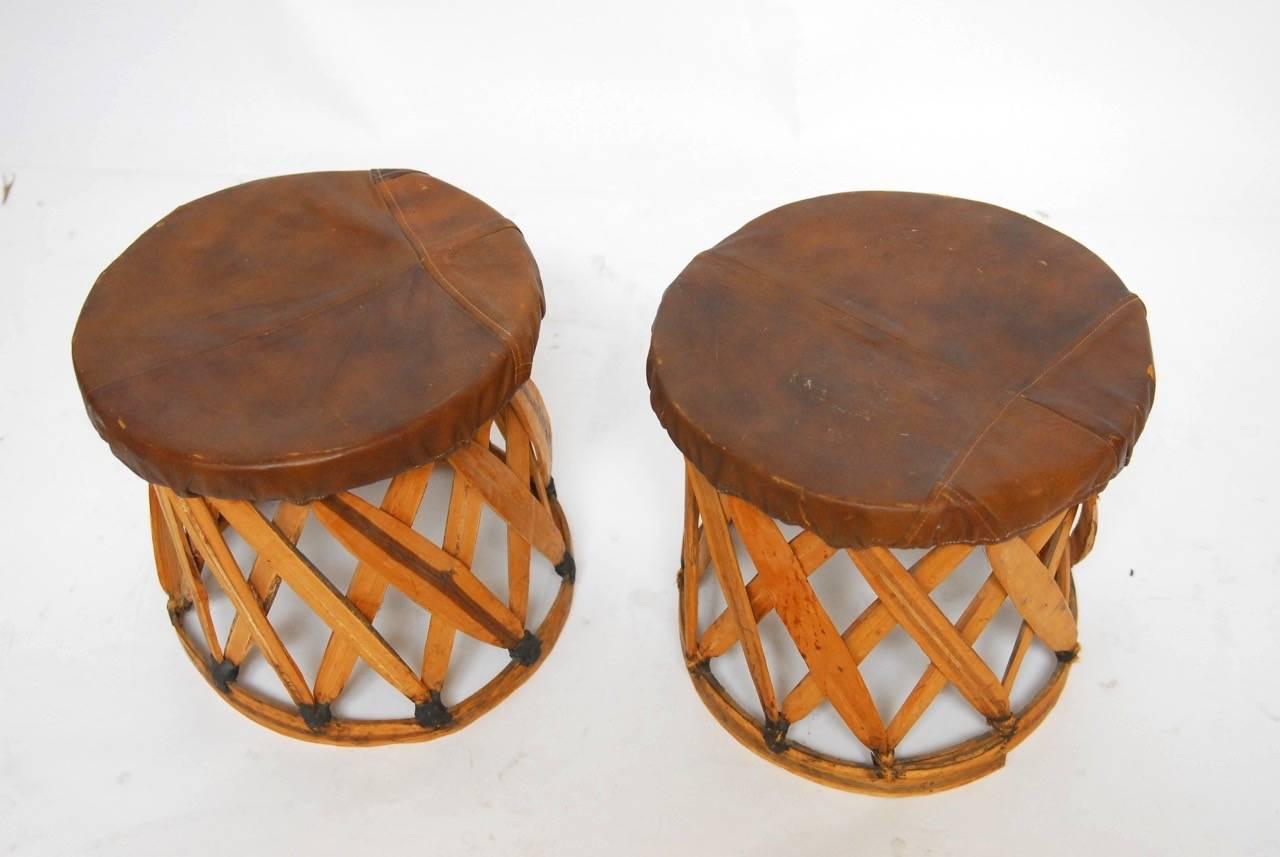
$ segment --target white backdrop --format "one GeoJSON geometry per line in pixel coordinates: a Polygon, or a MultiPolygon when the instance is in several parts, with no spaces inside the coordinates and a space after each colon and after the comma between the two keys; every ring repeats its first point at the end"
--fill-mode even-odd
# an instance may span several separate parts
{"type": "Polygon", "coordinates": [[[13,184],[0,211],[0,513],[5,538],[0,595],[0,854],[434,854],[983,855],[1274,854],[1280,852],[1280,654],[1280,554],[1275,545],[1276,251],[1280,214],[1280,14],[1274,2],[878,3],[448,3],[83,4],[3,0],[0,4],[0,173],[13,184]],[[1154,413],[1131,465],[1104,494],[1098,548],[1078,572],[1084,653],[1055,712],[995,776],[939,796],[893,802],[826,790],[757,760],[720,729],[693,694],[678,652],[673,575],[679,537],[681,461],[649,410],[643,372],[649,324],[663,289],[690,257],[765,209],[819,193],[867,188],[930,191],[987,200],[1037,217],[1095,249],[1148,304],[1160,383],[1154,413]],[[99,442],[83,412],[70,367],[70,330],[93,277],[140,232],[179,203],[237,181],[278,173],[373,166],[420,168],[472,191],[520,224],[542,267],[549,306],[535,372],[556,426],[556,479],[574,530],[580,573],[573,613],[555,653],[525,688],[459,735],[427,744],[351,752],[287,741],[250,723],[216,700],[174,641],[151,566],[143,486],[99,442]]]}

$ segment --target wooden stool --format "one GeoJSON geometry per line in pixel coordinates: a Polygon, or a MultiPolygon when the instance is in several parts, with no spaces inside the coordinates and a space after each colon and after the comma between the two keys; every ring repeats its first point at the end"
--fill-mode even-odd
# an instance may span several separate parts
{"type": "Polygon", "coordinates": [[[1105,264],[1078,243],[1027,218],[989,205],[942,196],[853,192],[798,202],[765,214],[694,259],[666,292],[654,323],[648,373],[654,410],[687,461],[687,486],[679,584],[682,646],[695,689],[723,727],[757,753],[814,781],[883,795],[928,792],[963,784],[1002,766],[1006,753],[1040,723],[1056,700],[1078,651],[1072,567],[1089,552],[1096,528],[1096,496],[1127,461],[1153,402],[1154,376],[1144,307],[1105,264]],[[895,714],[883,717],[858,665],[899,625],[927,657],[928,666],[895,714]],[[937,753],[899,759],[895,748],[948,683],[987,721],[987,732],[937,753]],[[851,624],[841,630],[820,602],[808,578],[840,549],[846,551],[875,598],[851,624]],[[825,702],[870,754],[863,763],[820,753],[788,738],[788,729],[825,702]],[[774,610],[810,672],[784,695],[775,688],[758,625],[774,610]],[[929,595],[980,545],[990,569],[959,618],[949,619],[929,595]],[[1009,694],[1034,638],[1057,654],[1057,669],[1029,703],[1015,711],[1009,694]],[[1022,618],[1007,659],[989,666],[974,645],[1007,598],[1022,618]],[[728,694],[713,665],[739,642],[760,707],[752,713],[728,694]],[[699,585],[710,566],[727,608],[706,627],[699,623],[699,585]],[[931,549],[909,568],[889,548],[931,549]],[[775,519],[804,528],[788,542],[775,519]]]}
{"type": "Polygon", "coordinates": [[[116,456],[149,483],[155,561],[177,634],[200,673],[241,713],[285,735],[333,744],[375,744],[429,739],[456,730],[486,711],[525,681],[555,643],[569,610],[575,576],[568,529],[553,488],[549,421],[529,374],[544,305],[538,269],[517,227],[482,202],[430,176],[404,169],[294,175],[242,184],[182,206],[147,231],[101,275],[87,299],[72,341],[75,368],[89,416],[116,456]],[[326,626],[327,644],[310,682],[268,615],[281,582],[326,626]],[[442,696],[457,632],[510,652],[506,667],[473,695],[448,705],[442,696]],[[372,624],[390,586],[431,616],[420,661],[408,662],[372,624]],[[494,511],[507,524],[507,599],[502,602],[471,569],[482,508],[494,511]],[[406,699],[377,720],[343,717],[341,697],[358,659],[406,699]],[[345,593],[296,546],[311,518],[358,561],[345,593]],[[453,472],[444,538],[437,545],[412,527],[430,480],[443,464],[453,472]],[[547,559],[560,577],[556,595],[537,631],[526,630],[532,549],[547,559]],[[290,705],[246,685],[240,667],[256,650],[271,666],[290,705]],[[391,477],[379,507],[349,490],[391,477]],[[216,628],[211,603],[223,597],[235,610],[228,627],[216,628]],[[250,565],[236,559],[228,529],[257,554],[250,565]]]}

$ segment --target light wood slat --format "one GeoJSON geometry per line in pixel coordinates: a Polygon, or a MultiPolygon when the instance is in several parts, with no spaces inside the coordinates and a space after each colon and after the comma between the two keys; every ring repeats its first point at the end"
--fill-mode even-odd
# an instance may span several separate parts
{"type": "MultiPolygon", "coordinates": [[[[327,703],[337,698],[349,679],[359,654],[348,637],[335,631],[331,633],[320,663],[315,684],[315,696],[320,703],[327,703]]],[[[384,512],[411,527],[423,499],[433,470],[433,465],[428,464],[399,474],[391,480],[380,506],[384,512]]],[[[359,561],[348,586],[346,599],[371,623],[382,604],[388,582],[368,563],[359,561]]]]}
{"type": "MultiPolygon", "coordinates": [[[[843,632],[842,637],[855,661],[859,663],[897,626],[897,622],[882,602],[877,599],[864,610],[843,632]]],[[[972,551],[972,545],[948,545],[935,548],[913,564],[910,573],[924,591],[931,592],[956,569],[972,551]]],[[[783,713],[788,722],[796,722],[811,713],[822,701],[824,697],[820,686],[813,675],[806,675],[786,697],[783,704],[783,713]]]]}
{"type": "MultiPolygon", "coordinates": [[[[508,526],[507,536],[508,604],[522,624],[527,623],[530,577],[531,547],[528,540],[508,526]]],[[[520,418],[506,419],[504,437],[507,449],[506,464],[519,481],[528,484],[533,474],[529,435],[520,418]]]]}
{"type": "Polygon", "coordinates": [[[730,536],[727,522],[716,491],[692,465],[686,464],[687,472],[703,523],[703,531],[707,539],[711,560],[731,614],[738,625],[738,634],[751,678],[756,689],[767,725],[779,723],[781,714],[757,627],[730,536]]]}
{"type": "Polygon", "coordinates": [[[153,523],[152,532],[153,552],[159,581],[169,600],[170,608],[174,610],[185,598],[179,567],[179,561],[174,551],[174,547],[165,523],[156,486],[149,484],[147,490],[150,516],[153,523]]]}
{"type": "Polygon", "coordinates": [[[1084,501],[1080,508],[1079,520],[1071,537],[1071,560],[1073,564],[1079,564],[1092,549],[1097,534],[1097,512],[1098,496],[1094,495],[1084,501]]]}
{"type": "MultiPolygon", "coordinates": [[[[935,665],[931,663],[891,721],[888,730],[889,742],[896,746],[914,725],[947,683],[947,679],[935,665]]],[[[993,575],[989,576],[976,593],[954,626],[964,643],[971,647],[996,615],[1005,599],[1005,592],[993,575]]]]}
{"type": "MultiPolygon", "coordinates": [[[[262,557],[257,555],[249,575],[249,584],[264,612],[269,613],[279,586],[280,579],[273,566],[262,557]]],[[[301,536],[308,514],[307,507],[281,501],[274,515],[274,524],[290,542],[296,544],[301,536]]],[[[238,611],[228,634],[226,650],[226,661],[240,665],[252,646],[253,638],[244,615],[238,611]]]]}
{"type": "Polygon", "coordinates": [[[989,719],[1000,720],[1010,715],[1008,697],[996,676],[964,640],[942,612],[886,548],[849,549],[849,554],[879,598],[947,679],[952,682],[977,710],[989,719]]]}
{"type": "MultiPolygon", "coordinates": [[[[1002,685],[1007,693],[1011,693],[1020,668],[1032,642],[1033,632],[1024,618],[1020,624],[1002,679],[1002,685]]],[[[1050,560],[1048,568],[1053,569],[1066,552],[1064,548],[1068,543],[1073,514],[1065,513],[1058,518],[1059,522],[1047,549],[1050,560]]],[[[1039,530],[1025,537],[1034,550],[1040,551],[1039,530]]]]}
{"type": "Polygon", "coordinates": [[[540,395],[532,382],[528,382],[514,395],[509,405],[510,412],[514,413],[524,428],[542,470],[549,474],[552,469],[552,450],[550,422],[540,395]]]}
{"type": "MultiPolygon", "coordinates": [[[[451,489],[451,494],[443,541],[443,549],[465,567],[470,568],[473,560],[483,503],[478,490],[460,473],[455,473],[451,489]]],[[[457,631],[444,615],[433,613],[430,619],[423,655],[422,676],[424,682],[431,691],[442,691],[457,631]]],[[[482,431],[487,434],[487,424],[482,431]]]]}
{"type": "MultiPolygon", "coordinates": [[[[428,694],[415,672],[405,663],[358,609],[339,592],[327,578],[322,574],[260,514],[252,504],[245,501],[211,500],[237,531],[275,566],[281,578],[333,632],[345,635],[368,665],[407,697],[417,703],[425,701],[428,694]]],[[[320,517],[318,503],[310,507],[320,517]]]]}
{"type": "MultiPolygon", "coordinates": [[[[711,624],[704,633],[698,647],[698,659],[705,659],[721,655],[737,641],[737,624],[726,609],[711,624]]],[[[791,542],[790,546],[800,563],[807,577],[817,571],[836,551],[810,530],[800,532],[791,542]]],[[[753,614],[757,622],[774,609],[772,595],[762,579],[756,577],[746,586],[753,614]]]]}
{"type": "Polygon", "coordinates": [[[1023,620],[1020,624],[1002,679],[1002,685],[1007,693],[1011,693],[1020,667],[1029,649],[1034,636],[1029,625],[1023,620]]]}
{"type": "Polygon", "coordinates": [[[473,442],[454,451],[449,457],[449,463],[475,485],[490,507],[538,550],[554,563],[559,563],[564,559],[565,545],[562,536],[547,508],[535,501],[527,483],[521,484],[509,468],[486,449],[473,442]]]}
{"type": "Polygon", "coordinates": [[[175,506],[176,496],[169,489],[158,489],[161,512],[177,559],[181,583],[187,598],[194,606],[197,612],[197,618],[209,648],[212,659],[216,662],[223,662],[224,653],[212,618],[208,595],[184,539],[184,530],[177,518],[178,512],[175,506]]]}
{"type": "Polygon", "coordinates": [[[1001,543],[986,546],[986,552],[994,573],[1025,621],[1050,648],[1057,652],[1069,651],[1075,648],[1077,640],[1076,622],[1062,593],[1053,577],[1040,561],[1034,549],[1019,537],[1001,543]]]}
{"type": "Polygon", "coordinates": [[[336,539],[358,558],[368,563],[409,598],[435,615],[444,615],[456,628],[484,642],[510,649],[522,639],[524,629],[514,615],[461,563],[411,528],[352,494],[344,492],[317,501],[311,505],[317,517],[336,539]]]}
{"type": "Polygon", "coordinates": [[[747,503],[723,494],[722,501],[730,510],[734,524],[784,624],[803,658],[837,712],[853,734],[869,748],[883,755],[891,748],[882,720],[857,665],[829,616],[822,607],[807,580],[808,575],[773,520],[747,503]]]}
{"type": "Polygon", "coordinates": [[[1069,517],[1063,521],[1062,530],[1062,542],[1067,548],[1062,550],[1053,550],[1050,555],[1051,563],[1048,568],[1052,571],[1055,567],[1052,563],[1056,562],[1056,578],[1058,585],[1069,605],[1070,605],[1071,584],[1071,576],[1073,564],[1073,558],[1070,546],[1070,529],[1071,521],[1069,517]]]}
{"type": "MultiPolygon", "coordinates": [[[[266,613],[222,537],[218,524],[205,501],[199,498],[176,498],[173,499],[175,510],[188,526],[188,532],[197,540],[211,572],[217,579],[239,614],[244,617],[249,633],[295,703],[300,706],[314,704],[313,694],[300,669],[267,618],[266,613]]],[[[245,531],[236,528],[243,536],[245,531]]]]}
{"type": "Polygon", "coordinates": [[[681,553],[681,567],[679,578],[681,629],[681,638],[686,662],[691,664],[697,662],[698,639],[697,634],[699,589],[703,567],[699,563],[700,546],[702,541],[697,509],[692,487],[686,474],[684,489],[684,523],[681,553]]]}

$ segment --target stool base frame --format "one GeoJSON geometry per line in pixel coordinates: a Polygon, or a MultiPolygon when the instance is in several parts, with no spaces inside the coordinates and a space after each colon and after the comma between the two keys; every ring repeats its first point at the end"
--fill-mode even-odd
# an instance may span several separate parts
{"type": "Polygon", "coordinates": [[[180,496],[166,487],[150,486],[150,506],[156,566],[178,637],[198,670],[229,704],[261,725],[294,738],[336,745],[371,745],[429,740],[458,730],[500,702],[535,671],[557,640],[568,614],[576,576],[568,527],[551,479],[550,428],[540,395],[530,381],[494,419],[506,448],[491,445],[488,422],[470,440],[443,459],[455,472],[442,544],[438,546],[412,528],[435,463],[405,471],[392,478],[379,508],[346,491],[302,505],[281,501],[270,521],[250,501],[180,496]],[[308,682],[267,617],[280,583],[287,585],[328,627],[330,636],[313,682],[308,682]],[[454,705],[445,705],[442,695],[457,632],[508,650],[512,661],[478,691],[454,705]],[[390,585],[431,615],[420,668],[411,667],[371,624],[390,585]],[[333,711],[358,659],[405,696],[408,716],[397,719],[346,719],[333,711]],[[508,599],[504,604],[471,571],[481,512],[486,505],[507,523],[508,599]],[[359,561],[346,592],[342,592],[295,547],[306,523],[313,518],[359,561]],[[561,581],[555,598],[537,631],[526,630],[531,549],[551,560],[561,581]],[[241,665],[257,651],[271,665],[293,705],[280,704],[236,681],[241,665]],[[217,582],[236,611],[227,634],[219,636],[210,610],[206,576],[217,582]],[[221,534],[230,526],[257,553],[248,575],[240,568],[221,534]],[[198,633],[188,629],[183,616],[194,609],[198,633]]]}
{"type": "Polygon", "coordinates": [[[846,551],[877,597],[842,633],[824,610],[807,578],[837,552],[807,529],[788,541],[771,518],[744,500],[718,492],[686,461],[685,523],[679,575],[681,639],[693,686],[709,710],[738,741],[762,757],[816,782],[852,791],[895,796],[935,792],[968,783],[1003,766],[1006,754],[1036,728],[1057,701],[1078,651],[1073,566],[1090,551],[1096,531],[1096,496],[1060,513],[1026,533],[1002,543],[983,546],[992,571],[954,624],[928,596],[979,545],[936,546],[907,570],[887,548],[873,547],[846,551]],[[880,716],[857,666],[898,625],[912,637],[931,662],[903,704],[887,724],[880,716]],[[990,723],[990,732],[939,752],[908,759],[897,759],[894,749],[949,682],[990,723]],[[830,701],[842,721],[871,754],[866,764],[828,756],[787,738],[788,727],[808,715],[824,701],[830,701]],[[810,671],[783,699],[777,698],[757,624],[775,609],[810,671]],[[997,677],[972,647],[1007,598],[1023,618],[1002,677],[997,677]],[[1024,709],[1012,711],[1009,694],[1033,638],[1040,638],[1059,659],[1047,683],[1024,709]],[[745,712],[712,674],[711,662],[740,642],[764,720],[745,712]],[[728,607],[700,635],[698,627],[699,579],[710,569],[714,573],[728,607]],[[736,531],[758,573],[749,582],[743,577],[729,529],[736,531]]]}

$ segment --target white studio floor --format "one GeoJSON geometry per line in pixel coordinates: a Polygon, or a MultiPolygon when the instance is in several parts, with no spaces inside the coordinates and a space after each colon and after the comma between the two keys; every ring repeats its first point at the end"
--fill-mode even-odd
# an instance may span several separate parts
{"type": "MultiPolygon", "coordinates": [[[[1270,4],[1093,3],[1059,6],[928,4],[909,11],[857,5],[650,4],[628,13],[586,3],[486,7],[275,3],[201,7],[2,3],[0,173],[10,187],[0,212],[0,506],[6,541],[0,624],[0,855],[368,854],[653,855],[1266,855],[1280,853],[1280,553],[1271,540],[1276,516],[1276,252],[1280,223],[1280,59],[1271,46],[1280,15],[1270,4]],[[650,411],[643,373],[650,323],[663,289],[694,254],[773,206],[826,192],[873,188],[937,192],[986,200],[1033,216],[1090,246],[1147,304],[1159,379],[1155,408],[1131,464],[1103,494],[1097,547],[1077,570],[1083,655],[1051,717],[992,776],[950,793],[895,802],[825,789],[762,762],[727,735],[697,700],[679,654],[674,577],[681,527],[681,459],[650,411]],[[375,166],[420,168],[475,193],[520,225],[541,266],[548,306],[534,372],[555,424],[556,483],[573,531],[579,578],[570,620],[550,659],[521,690],[461,733],[426,744],[348,751],[289,741],[250,723],[214,697],[178,647],[152,567],[144,484],[116,461],[88,424],[70,366],[70,331],[95,276],[138,234],[181,202],[243,180],[279,173],[375,166]]],[[[834,574],[831,597],[864,598],[834,574]]]]}

